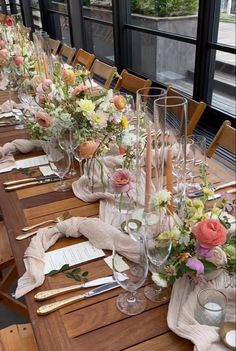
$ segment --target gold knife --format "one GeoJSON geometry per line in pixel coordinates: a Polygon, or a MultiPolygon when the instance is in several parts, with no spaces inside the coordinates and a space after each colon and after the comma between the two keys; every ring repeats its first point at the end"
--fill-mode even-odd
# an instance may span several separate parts
{"type": "Polygon", "coordinates": [[[105,284],[89,291],[83,294],[71,297],[72,298],[63,299],[63,300],[48,304],[42,306],[37,310],[37,314],[41,315],[45,315],[50,313],[61,308],[69,305],[75,302],[77,302],[85,298],[88,298],[102,293],[116,288],[120,285],[116,282],[114,282],[112,283],[105,284]]]}
{"type": "Polygon", "coordinates": [[[23,183],[27,183],[35,181],[45,180],[50,179],[58,179],[59,181],[59,177],[55,174],[52,174],[52,175],[36,177],[26,178],[17,180],[9,181],[3,183],[4,187],[8,187],[8,186],[21,184],[23,183]]]}
{"type": "Polygon", "coordinates": [[[11,191],[16,190],[27,187],[35,185],[39,185],[48,183],[53,182],[59,181],[60,180],[58,176],[57,178],[50,178],[39,180],[33,181],[26,183],[19,184],[10,186],[6,186],[5,189],[7,191],[11,191]]]}

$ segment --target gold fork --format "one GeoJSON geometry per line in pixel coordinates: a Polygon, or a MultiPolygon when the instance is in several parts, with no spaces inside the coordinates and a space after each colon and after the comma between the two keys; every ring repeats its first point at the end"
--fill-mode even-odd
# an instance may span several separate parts
{"type": "Polygon", "coordinates": [[[31,226],[27,226],[23,228],[22,229],[23,232],[27,232],[34,229],[49,223],[57,223],[66,219],[69,217],[69,213],[67,210],[66,212],[62,214],[63,215],[57,217],[57,218],[44,221],[31,226]]]}

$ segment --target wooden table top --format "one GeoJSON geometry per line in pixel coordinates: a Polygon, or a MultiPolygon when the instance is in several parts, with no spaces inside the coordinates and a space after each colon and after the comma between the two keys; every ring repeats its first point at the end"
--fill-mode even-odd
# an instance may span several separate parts
{"type": "MultiPolygon", "coordinates": [[[[39,351],[87,351],[91,349],[97,351],[116,351],[120,350],[139,351],[159,351],[163,350],[174,351],[189,351],[193,349],[192,343],[177,336],[169,330],[166,319],[168,307],[168,302],[160,304],[147,301],[147,306],[144,312],[135,316],[128,316],[121,313],[116,307],[116,298],[122,291],[121,287],[73,304],[45,316],[38,316],[36,312],[37,308],[46,302],[36,302],[33,297],[35,293],[43,290],[73,285],[74,281],[67,278],[62,272],[52,277],[46,277],[44,284],[26,295],[26,300],[39,351]]],[[[8,233],[19,275],[23,274],[25,270],[22,257],[31,240],[16,241],[15,237],[21,233],[21,228],[27,225],[31,225],[41,221],[54,218],[68,210],[71,216],[97,216],[99,207],[98,203],[86,203],[75,197],[71,191],[64,193],[58,193],[52,190],[55,183],[51,183],[5,193],[2,182],[26,177],[18,172],[0,174],[0,190],[1,208],[8,233]]],[[[89,271],[89,280],[112,274],[111,270],[101,258],[80,265],[81,269],[89,271]]],[[[215,182],[223,182],[233,179],[233,175],[210,161],[211,167],[210,181],[215,182]]],[[[70,239],[59,240],[51,249],[55,249],[78,242],[82,239],[70,239]]],[[[74,292],[50,300],[55,301],[78,294],[74,292]]],[[[3,128],[0,128],[0,146],[4,138],[3,128]]]]}

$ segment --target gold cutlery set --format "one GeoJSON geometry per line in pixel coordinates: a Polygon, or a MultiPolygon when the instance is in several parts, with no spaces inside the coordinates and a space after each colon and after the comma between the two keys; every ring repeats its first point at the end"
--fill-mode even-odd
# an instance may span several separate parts
{"type": "Polygon", "coordinates": [[[83,299],[88,298],[119,287],[119,285],[115,280],[114,276],[106,276],[108,277],[99,278],[92,281],[63,288],[54,289],[40,292],[35,295],[34,297],[36,301],[43,301],[50,298],[69,292],[74,291],[81,288],[98,287],[90,290],[83,294],[81,294],[68,298],[55,302],[44,305],[38,308],[37,313],[40,315],[45,315],[50,313],[61,308],[69,305],[75,302],[77,302],[83,299]]]}
{"type": "Polygon", "coordinates": [[[16,190],[27,187],[35,185],[43,184],[53,182],[59,181],[60,180],[58,176],[54,174],[49,176],[44,176],[28,178],[23,179],[19,180],[10,181],[3,183],[4,187],[6,191],[11,191],[16,190]]]}

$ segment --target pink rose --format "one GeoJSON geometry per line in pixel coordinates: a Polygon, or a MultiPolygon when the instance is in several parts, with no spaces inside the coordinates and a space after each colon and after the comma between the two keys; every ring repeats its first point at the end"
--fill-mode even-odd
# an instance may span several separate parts
{"type": "Polygon", "coordinates": [[[72,90],[72,95],[76,96],[77,97],[81,95],[83,96],[86,95],[87,91],[88,93],[88,87],[84,85],[83,86],[82,84],[74,88],[73,92],[72,90]]]}
{"type": "Polygon", "coordinates": [[[16,56],[14,59],[16,66],[22,66],[24,62],[24,58],[21,56],[16,56]]]}
{"type": "Polygon", "coordinates": [[[52,83],[53,82],[49,79],[45,79],[42,83],[42,90],[46,92],[47,91],[49,90],[52,83]]]}
{"type": "Polygon", "coordinates": [[[201,245],[201,246],[206,247],[212,248],[213,247],[224,244],[225,243],[227,234],[226,229],[218,220],[214,219],[207,219],[198,223],[193,227],[192,231],[194,235],[201,245]]]}
{"type": "Polygon", "coordinates": [[[37,112],[36,115],[36,120],[40,126],[44,128],[48,128],[52,126],[52,119],[50,115],[48,113],[44,112],[37,112]]]}
{"type": "Polygon", "coordinates": [[[115,192],[120,193],[127,193],[134,188],[136,179],[135,177],[129,170],[125,169],[119,169],[113,173],[110,179],[111,181],[111,185],[115,192]]]}
{"type": "Polygon", "coordinates": [[[5,24],[8,26],[12,26],[16,24],[14,23],[16,23],[14,18],[9,16],[7,16],[5,20],[5,24]]]}
{"type": "Polygon", "coordinates": [[[4,49],[6,45],[5,41],[4,40],[0,40],[0,49],[4,49]]]}
{"type": "Polygon", "coordinates": [[[0,52],[0,66],[6,64],[7,60],[8,53],[7,49],[1,49],[0,52]]]}

